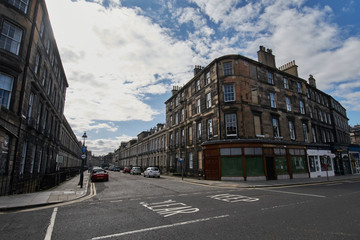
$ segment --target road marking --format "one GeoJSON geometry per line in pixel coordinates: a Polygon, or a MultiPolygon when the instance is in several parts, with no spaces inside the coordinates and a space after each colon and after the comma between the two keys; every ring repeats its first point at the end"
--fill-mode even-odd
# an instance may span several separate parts
{"type": "Polygon", "coordinates": [[[210,198],[218,200],[232,203],[237,202],[252,202],[257,201],[260,199],[258,198],[254,198],[241,195],[225,194],[220,194],[216,195],[208,196],[210,198]]]}
{"type": "Polygon", "coordinates": [[[267,208],[263,208],[261,209],[262,211],[267,210],[286,207],[297,205],[308,203],[310,201],[301,201],[303,202],[298,202],[284,205],[280,205],[274,206],[267,208]]]}
{"type": "Polygon", "coordinates": [[[167,200],[167,201],[152,203],[140,202],[140,204],[149,209],[165,217],[173,216],[174,215],[178,214],[182,214],[198,212],[199,210],[198,208],[194,208],[183,203],[179,203],[173,200],[167,200]]]}
{"type": "Polygon", "coordinates": [[[112,203],[122,202],[124,200],[112,200],[114,201],[109,201],[112,203]]]}
{"type": "Polygon", "coordinates": [[[273,192],[282,193],[296,195],[308,196],[313,197],[324,198],[327,196],[319,195],[309,194],[301,193],[297,193],[284,191],[280,191],[267,189],[256,189],[259,190],[273,192]]]}
{"type": "Polygon", "coordinates": [[[52,233],[54,226],[55,220],[57,213],[58,208],[56,208],[58,207],[54,208],[50,221],[50,223],[47,229],[46,236],[45,234],[45,239],[43,240],[51,240],[52,233]]]}
{"type": "Polygon", "coordinates": [[[120,233],[102,236],[92,238],[92,240],[98,240],[102,239],[118,237],[132,234],[144,232],[157,230],[162,229],[169,228],[186,225],[189,224],[202,222],[229,217],[229,215],[223,215],[219,216],[211,217],[199,219],[183,222],[181,222],[173,224],[165,225],[154,227],[142,229],[131,231],[120,233]]]}

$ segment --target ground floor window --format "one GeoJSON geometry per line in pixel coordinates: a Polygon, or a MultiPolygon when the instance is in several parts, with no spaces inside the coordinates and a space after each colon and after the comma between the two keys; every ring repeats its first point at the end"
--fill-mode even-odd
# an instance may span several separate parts
{"type": "Polygon", "coordinates": [[[245,159],[246,166],[246,170],[247,176],[262,176],[265,174],[264,170],[264,166],[262,156],[247,156],[245,159]]]}
{"type": "Polygon", "coordinates": [[[243,176],[242,158],[240,157],[222,157],[221,160],[221,176],[243,176]]]}
{"type": "Polygon", "coordinates": [[[291,156],[291,161],[292,169],[293,173],[303,173],[307,172],[305,160],[305,157],[303,156],[293,156],[292,158],[291,156]]]}
{"type": "Polygon", "coordinates": [[[279,175],[283,175],[288,174],[287,160],[285,156],[283,157],[276,157],[275,160],[276,173],[279,175]]]}

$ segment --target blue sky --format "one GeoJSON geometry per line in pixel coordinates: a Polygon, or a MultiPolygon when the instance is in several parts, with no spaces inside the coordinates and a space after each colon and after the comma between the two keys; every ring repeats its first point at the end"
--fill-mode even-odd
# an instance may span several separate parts
{"type": "Polygon", "coordinates": [[[229,54],[239,54],[257,60],[256,54],[260,44],[273,50],[278,67],[294,59],[299,67],[299,76],[306,80],[311,73],[315,78],[319,89],[331,95],[346,108],[350,126],[360,123],[360,1],[350,0],[263,0],[256,1],[242,0],[65,0],[46,0],[53,29],[69,84],[66,97],[65,115],[78,138],[86,131],[88,148],[96,155],[102,155],[114,151],[124,141],[134,138],[141,132],[165,122],[165,102],[171,95],[172,85],[183,85],[192,78],[194,65],[206,66],[215,58],[229,54]]]}

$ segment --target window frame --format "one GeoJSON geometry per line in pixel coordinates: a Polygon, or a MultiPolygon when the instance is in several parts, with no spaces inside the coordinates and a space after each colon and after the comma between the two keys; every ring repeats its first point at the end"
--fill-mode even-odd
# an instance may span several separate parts
{"type": "Polygon", "coordinates": [[[276,100],[275,93],[271,92],[269,93],[270,101],[270,107],[272,108],[276,108],[276,100]]]}
{"type": "Polygon", "coordinates": [[[212,106],[211,97],[211,92],[210,92],[206,94],[206,108],[208,109],[212,106]]]}
{"type": "Polygon", "coordinates": [[[225,76],[229,76],[233,75],[233,65],[232,61],[228,62],[224,62],[223,65],[223,75],[225,76]]]}
{"type": "Polygon", "coordinates": [[[7,2],[24,13],[26,14],[28,9],[29,4],[29,0],[8,0],[7,2]]]}
{"type": "Polygon", "coordinates": [[[4,108],[9,109],[11,101],[13,86],[15,78],[12,76],[2,72],[0,72],[0,98],[1,100],[0,105],[6,107],[4,108]],[[7,97],[3,97],[6,93],[7,97]],[[6,103],[4,102],[5,103],[2,102],[6,100],[6,103]]]}
{"type": "Polygon", "coordinates": [[[289,97],[286,96],[286,107],[287,111],[292,111],[291,105],[291,101],[289,97]]]}
{"type": "Polygon", "coordinates": [[[0,36],[0,42],[3,41],[4,41],[3,47],[1,44],[0,48],[5,50],[13,54],[18,55],[19,55],[22,39],[23,35],[23,31],[22,29],[7,21],[3,21],[0,36]],[[10,36],[9,33],[10,30],[14,31],[14,36],[10,36]],[[3,32],[7,29],[5,29],[5,25],[7,25],[8,29],[7,33],[3,32]],[[8,40],[10,43],[10,49],[8,49],[8,40]],[[17,36],[15,38],[15,35],[19,35],[17,36]],[[12,48],[16,48],[15,50],[12,48]]]}
{"type": "Polygon", "coordinates": [[[234,84],[226,84],[228,85],[224,85],[223,88],[224,98],[224,102],[231,102],[235,101],[235,89],[234,84]]]}
{"type": "Polygon", "coordinates": [[[289,128],[290,138],[291,140],[295,140],[296,139],[295,128],[294,122],[291,120],[288,121],[289,128]]]}
{"type": "Polygon", "coordinates": [[[228,113],[230,114],[225,114],[225,128],[226,136],[237,136],[237,118],[236,113],[228,113]],[[230,128],[234,128],[234,130],[229,131],[230,128]]]}

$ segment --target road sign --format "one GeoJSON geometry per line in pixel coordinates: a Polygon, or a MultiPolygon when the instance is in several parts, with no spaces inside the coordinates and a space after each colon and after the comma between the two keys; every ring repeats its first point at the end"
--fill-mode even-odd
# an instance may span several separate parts
{"type": "Polygon", "coordinates": [[[86,146],[82,146],[82,152],[83,154],[86,153],[87,147],[86,146]]]}
{"type": "Polygon", "coordinates": [[[84,154],[80,157],[83,159],[87,158],[86,157],[86,154],[84,154]]]}
{"type": "Polygon", "coordinates": [[[184,162],[184,159],[183,158],[179,158],[178,161],[180,162],[184,162]]]}

